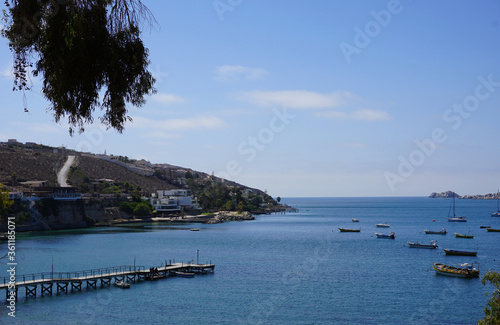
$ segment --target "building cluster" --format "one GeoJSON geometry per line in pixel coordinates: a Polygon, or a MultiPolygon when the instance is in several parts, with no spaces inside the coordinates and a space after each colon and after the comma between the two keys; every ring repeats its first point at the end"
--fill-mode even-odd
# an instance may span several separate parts
{"type": "Polygon", "coordinates": [[[49,187],[47,181],[28,181],[26,182],[20,182],[24,187],[20,190],[12,192],[9,192],[9,199],[16,199],[35,200],[45,198],[52,198],[56,200],[60,200],[73,201],[81,198],[81,194],[76,192],[76,188],[72,187],[49,187]]]}
{"type": "Polygon", "coordinates": [[[152,193],[152,197],[150,199],[151,204],[157,212],[175,212],[185,210],[200,210],[196,197],[192,196],[191,190],[185,189],[175,189],[173,190],[158,190],[156,193],[152,193]]]}

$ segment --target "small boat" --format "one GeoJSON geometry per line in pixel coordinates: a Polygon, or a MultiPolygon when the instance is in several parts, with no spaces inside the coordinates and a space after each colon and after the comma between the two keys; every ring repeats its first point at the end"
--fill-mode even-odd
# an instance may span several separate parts
{"type": "Polygon", "coordinates": [[[354,218],[352,218],[352,222],[359,222],[359,220],[354,218]]]}
{"type": "Polygon", "coordinates": [[[453,216],[448,215],[450,216],[447,219],[448,221],[453,222],[467,222],[467,218],[466,217],[458,216],[455,215],[455,196],[453,196],[452,206],[453,212],[453,216]]]}
{"type": "Polygon", "coordinates": [[[190,231],[199,231],[199,229],[197,228],[191,228],[190,231]]]}
{"type": "Polygon", "coordinates": [[[448,255],[452,255],[469,256],[475,256],[477,255],[477,251],[463,251],[459,250],[443,249],[447,256],[448,255]]]}
{"type": "Polygon", "coordinates": [[[460,217],[448,217],[447,220],[451,222],[467,222],[467,218],[466,217],[462,217],[458,216],[460,217]]]}
{"type": "Polygon", "coordinates": [[[408,244],[410,248],[417,248],[430,249],[434,249],[438,247],[438,246],[435,240],[434,240],[429,243],[431,244],[421,244],[417,241],[416,243],[408,242],[406,243],[408,244]]]}
{"type": "Polygon", "coordinates": [[[488,232],[500,232],[500,229],[497,229],[489,227],[487,228],[486,228],[488,232]]]}
{"type": "Polygon", "coordinates": [[[391,226],[388,224],[379,223],[381,224],[376,224],[376,227],[388,228],[391,226]]]}
{"type": "Polygon", "coordinates": [[[119,287],[123,289],[131,288],[130,287],[130,283],[129,283],[122,281],[116,281],[115,284],[115,286],[119,287]]]}
{"type": "Polygon", "coordinates": [[[390,232],[389,235],[382,234],[378,233],[375,233],[377,237],[377,238],[394,239],[395,239],[395,234],[394,232],[390,232]]]}
{"type": "Polygon", "coordinates": [[[337,228],[341,231],[339,232],[360,232],[360,229],[356,229],[340,228],[341,227],[337,228]]]}
{"type": "Polygon", "coordinates": [[[472,238],[475,236],[471,235],[468,235],[457,233],[455,233],[456,238],[472,238]]]}
{"type": "Polygon", "coordinates": [[[500,194],[497,190],[497,196],[496,194],[497,202],[497,212],[495,212],[491,213],[491,217],[500,217],[500,209],[499,204],[500,198],[499,194],[500,194]]]}
{"type": "Polygon", "coordinates": [[[425,230],[423,231],[427,234],[433,234],[446,235],[447,233],[446,229],[444,227],[441,231],[437,231],[425,230]]]}
{"type": "Polygon", "coordinates": [[[480,226],[480,228],[490,228],[490,226],[480,226]]]}
{"type": "Polygon", "coordinates": [[[450,276],[469,278],[479,277],[479,271],[471,265],[467,263],[461,264],[460,267],[452,266],[440,263],[433,263],[433,268],[436,272],[438,274],[450,276]]]}
{"type": "Polygon", "coordinates": [[[183,277],[194,277],[195,274],[191,272],[184,272],[179,271],[175,272],[176,276],[183,277]]]}

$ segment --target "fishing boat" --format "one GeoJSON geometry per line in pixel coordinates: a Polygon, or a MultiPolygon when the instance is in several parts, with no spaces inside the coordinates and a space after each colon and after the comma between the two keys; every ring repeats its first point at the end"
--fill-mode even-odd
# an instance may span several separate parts
{"type": "Polygon", "coordinates": [[[442,230],[438,231],[424,230],[425,234],[433,234],[446,235],[447,233],[446,229],[444,227],[442,230]]]}
{"type": "Polygon", "coordinates": [[[377,237],[377,238],[394,239],[395,239],[395,234],[394,232],[390,232],[389,235],[382,234],[378,233],[375,233],[377,237]]]}
{"type": "Polygon", "coordinates": [[[452,255],[469,256],[475,256],[477,255],[477,251],[463,251],[459,250],[443,249],[447,256],[448,255],[452,255]]]}
{"type": "Polygon", "coordinates": [[[448,221],[453,222],[467,222],[467,218],[466,217],[458,216],[455,215],[455,196],[454,194],[452,202],[453,216],[450,216],[450,213],[447,219],[448,221]]]}
{"type": "Polygon", "coordinates": [[[416,243],[408,242],[406,243],[408,244],[410,248],[414,248],[431,249],[436,249],[438,246],[435,240],[434,240],[429,243],[431,244],[421,244],[417,241],[416,243]]]}
{"type": "Polygon", "coordinates": [[[487,228],[486,228],[488,232],[500,232],[500,229],[497,229],[489,227],[487,228]]]}
{"type": "Polygon", "coordinates": [[[459,266],[452,266],[440,263],[433,262],[433,268],[436,272],[438,274],[450,276],[469,278],[479,277],[479,271],[471,265],[467,263],[462,264],[458,267],[459,266]]]}
{"type": "Polygon", "coordinates": [[[495,212],[491,213],[491,217],[500,217],[500,209],[499,205],[500,197],[498,190],[497,191],[497,196],[496,194],[497,202],[497,212],[495,212]]]}
{"type": "Polygon", "coordinates": [[[360,229],[356,229],[340,228],[341,227],[337,228],[341,231],[339,232],[360,232],[360,229]]]}
{"type": "Polygon", "coordinates": [[[467,235],[458,233],[455,233],[456,238],[467,238],[471,239],[475,236],[472,235],[468,235],[470,234],[467,235]]]}
{"type": "Polygon", "coordinates": [[[130,283],[129,283],[122,281],[116,281],[115,284],[115,286],[119,287],[123,289],[131,288],[130,287],[130,283]]]}
{"type": "Polygon", "coordinates": [[[359,220],[354,218],[352,218],[352,222],[359,222],[359,220]]]}
{"type": "Polygon", "coordinates": [[[175,272],[176,276],[181,277],[194,277],[195,274],[191,272],[182,272],[179,271],[175,272]]]}
{"type": "Polygon", "coordinates": [[[376,227],[387,228],[391,227],[389,226],[391,225],[387,224],[379,223],[381,224],[376,224],[376,227]]]}

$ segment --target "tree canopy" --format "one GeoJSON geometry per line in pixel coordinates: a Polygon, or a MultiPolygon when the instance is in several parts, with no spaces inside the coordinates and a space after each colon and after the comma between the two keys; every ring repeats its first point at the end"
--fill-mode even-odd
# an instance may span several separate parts
{"type": "Polygon", "coordinates": [[[13,201],[8,199],[9,192],[10,191],[6,188],[0,183],[0,219],[1,221],[6,214],[8,209],[13,203],[13,201]]]}
{"type": "Polygon", "coordinates": [[[71,135],[76,128],[82,133],[86,124],[94,122],[92,114],[97,108],[103,111],[100,121],[107,126],[122,132],[126,121],[131,119],[127,114],[126,103],[139,107],[145,103],[145,96],[154,93],[154,78],[147,68],[150,62],[148,58],[149,52],[140,38],[140,24],[144,21],[154,24],[154,18],[148,9],[138,0],[5,0],[4,19],[6,26],[1,34],[8,39],[10,48],[14,56],[13,72],[14,78],[14,90],[29,91],[32,87],[28,73],[32,69],[34,76],[41,76],[43,84],[41,92],[50,103],[49,109],[53,112],[56,122],[67,116],[71,135]]]}
{"type": "Polygon", "coordinates": [[[484,309],[485,317],[481,320],[479,320],[477,324],[484,325],[493,325],[500,324],[500,273],[492,271],[488,271],[481,280],[481,284],[485,285],[488,283],[494,286],[495,290],[492,292],[487,304],[484,309]]]}

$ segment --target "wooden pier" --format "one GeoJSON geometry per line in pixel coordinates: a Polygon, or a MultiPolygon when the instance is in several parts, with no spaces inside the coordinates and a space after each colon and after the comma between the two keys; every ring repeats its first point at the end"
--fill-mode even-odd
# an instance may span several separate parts
{"type": "Polygon", "coordinates": [[[51,272],[37,273],[26,275],[15,276],[15,282],[11,281],[11,277],[6,277],[0,278],[0,289],[6,289],[6,300],[13,296],[17,301],[18,295],[18,289],[25,286],[26,297],[36,297],[38,288],[40,285],[40,294],[42,297],[46,295],[52,295],[54,283],[58,294],[62,292],[67,293],[69,288],[72,291],[82,291],[82,284],[85,284],[87,288],[96,288],[99,281],[100,287],[111,286],[112,280],[116,281],[134,282],[146,280],[155,280],[174,275],[178,272],[201,273],[214,273],[215,264],[173,263],[164,266],[147,268],[140,266],[122,266],[71,272],[51,272]]]}

